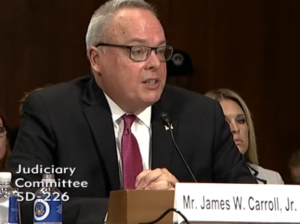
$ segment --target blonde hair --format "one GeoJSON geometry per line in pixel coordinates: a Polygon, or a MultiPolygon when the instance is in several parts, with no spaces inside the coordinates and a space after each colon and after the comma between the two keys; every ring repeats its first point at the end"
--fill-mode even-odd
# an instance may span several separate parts
{"type": "Polygon", "coordinates": [[[217,90],[211,91],[205,94],[207,96],[211,98],[220,102],[221,101],[227,99],[232,100],[238,104],[241,108],[245,114],[246,120],[249,130],[249,135],[248,133],[249,140],[249,144],[247,152],[245,153],[245,157],[247,161],[253,164],[259,165],[258,159],[256,138],[254,126],[250,110],[249,109],[243,99],[235,92],[229,89],[223,88],[217,90]]]}

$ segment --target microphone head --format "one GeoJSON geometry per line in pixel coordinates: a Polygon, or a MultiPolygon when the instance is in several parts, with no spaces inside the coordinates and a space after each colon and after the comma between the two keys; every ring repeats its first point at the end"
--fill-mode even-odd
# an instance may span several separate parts
{"type": "Polygon", "coordinates": [[[165,126],[166,124],[168,127],[171,123],[171,120],[169,116],[166,112],[162,112],[160,115],[161,120],[165,126]]]}

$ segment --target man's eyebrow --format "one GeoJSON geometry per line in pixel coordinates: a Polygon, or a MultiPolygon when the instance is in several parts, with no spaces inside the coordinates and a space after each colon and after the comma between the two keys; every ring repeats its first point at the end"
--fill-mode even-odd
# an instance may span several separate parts
{"type": "MultiPolygon", "coordinates": [[[[134,38],[130,40],[126,43],[130,44],[135,43],[139,43],[145,45],[147,45],[147,43],[145,39],[139,38],[134,38]]],[[[159,46],[166,45],[167,43],[167,41],[166,40],[162,40],[157,46],[159,46]]]]}
{"type": "Polygon", "coordinates": [[[127,43],[131,43],[135,42],[142,43],[146,43],[145,39],[139,38],[132,38],[134,39],[130,39],[127,43]]]}
{"type": "Polygon", "coordinates": [[[165,40],[161,41],[158,45],[159,46],[163,45],[167,45],[167,41],[165,40]]]}

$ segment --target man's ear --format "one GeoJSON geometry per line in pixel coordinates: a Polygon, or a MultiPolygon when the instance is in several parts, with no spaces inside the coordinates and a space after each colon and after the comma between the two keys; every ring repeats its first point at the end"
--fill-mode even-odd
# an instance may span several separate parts
{"type": "Polygon", "coordinates": [[[100,73],[100,67],[99,63],[100,57],[100,52],[96,47],[92,46],[89,50],[87,54],[88,58],[90,62],[90,64],[92,68],[95,72],[100,73]]]}

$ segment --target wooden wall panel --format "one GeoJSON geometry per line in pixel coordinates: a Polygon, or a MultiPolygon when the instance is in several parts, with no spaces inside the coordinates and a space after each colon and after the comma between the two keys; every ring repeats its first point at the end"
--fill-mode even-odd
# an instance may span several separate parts
{"type": "Polygon", "coordinates": [[[0,38],[0,64],[1,102],[0,106],[5,109],[12,124],[16,126],[19,120],[17,110],[19,105],[18,102],[24,92],[29,91],[37,87],[69,80],[89,73],[89,65],[85,51],[85,34],[90,17],[96,7],[95,2],[91,0],[81,1],[71,5],[69,1],[58,1],[45,0],[41,1],[33,0],[24,1],[14,0],[9,1],[2,1],[0,9],[0,29],[2,30],[0,38]]]}

